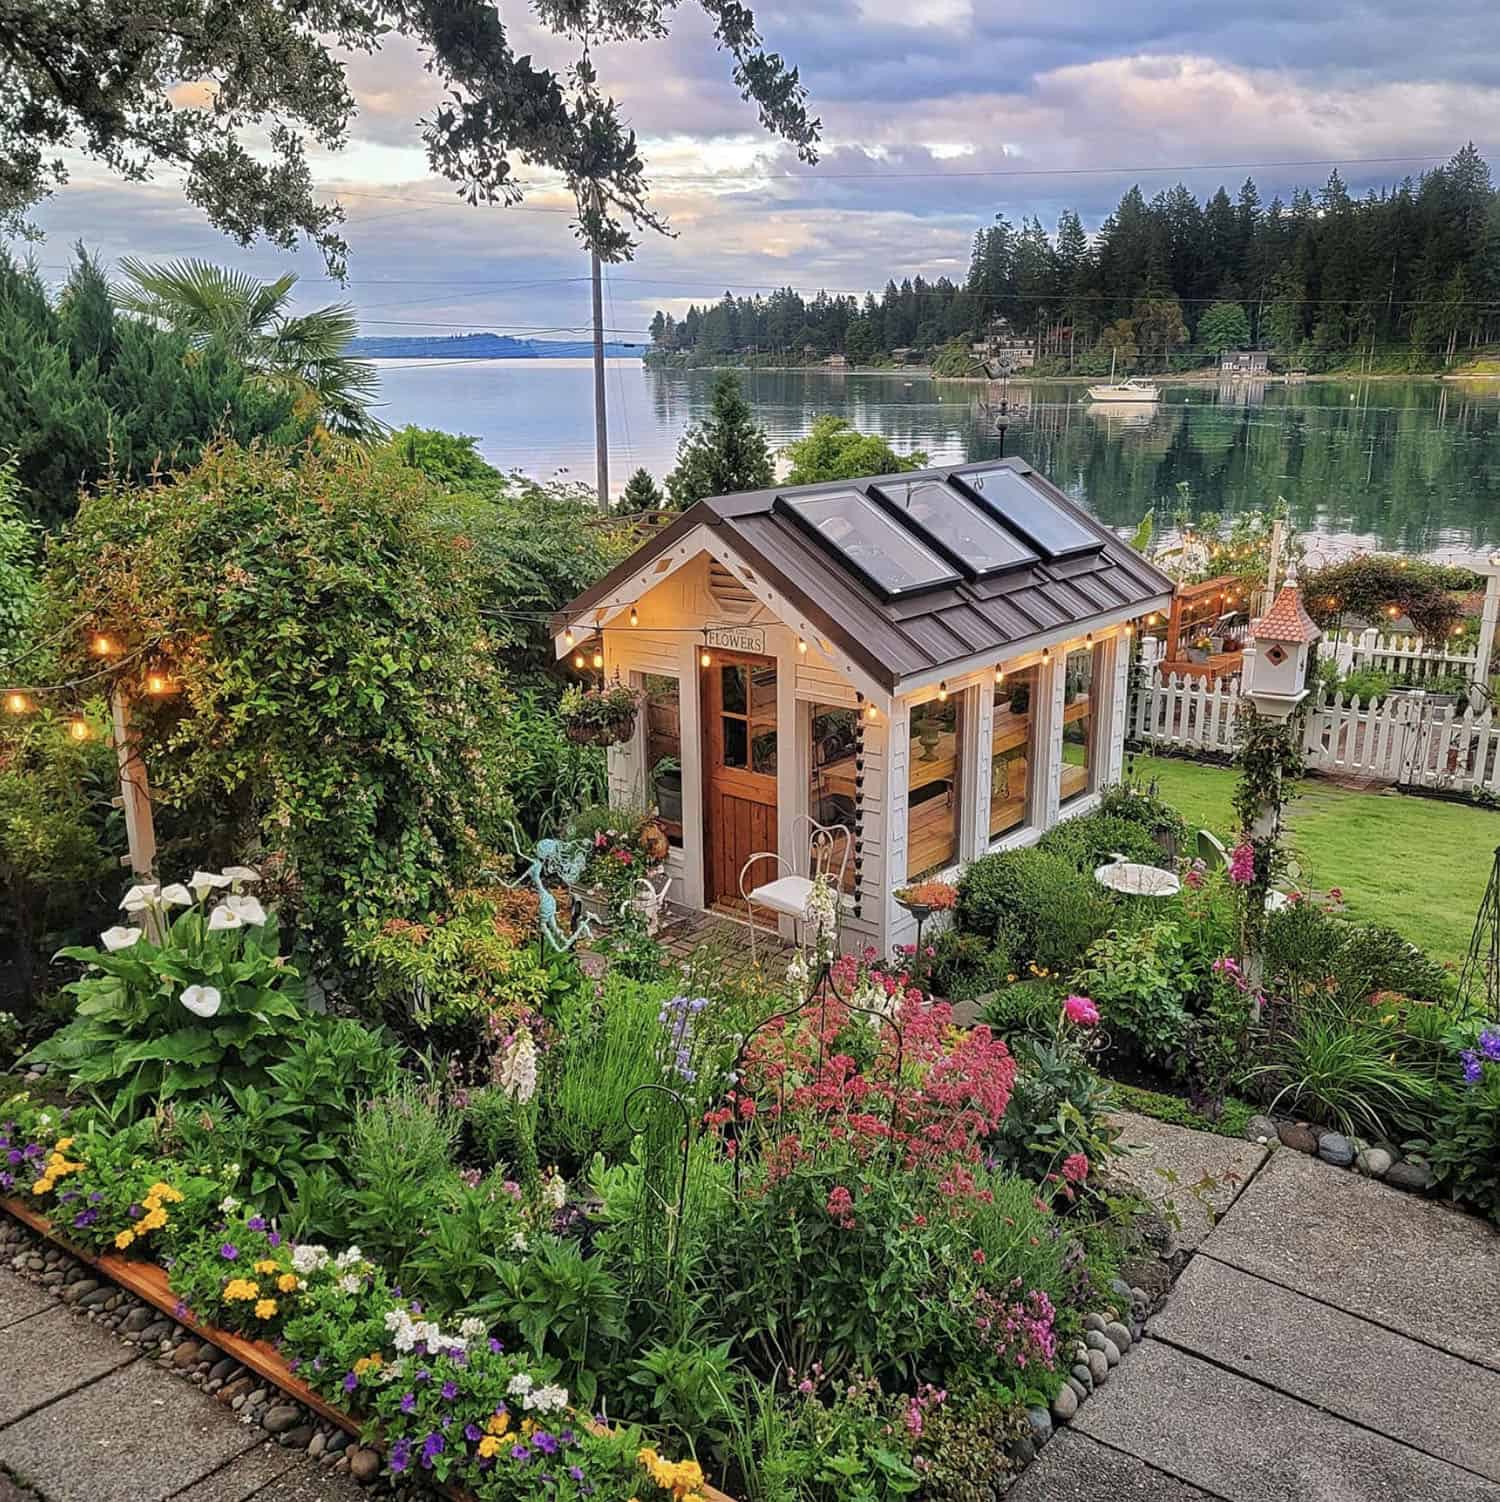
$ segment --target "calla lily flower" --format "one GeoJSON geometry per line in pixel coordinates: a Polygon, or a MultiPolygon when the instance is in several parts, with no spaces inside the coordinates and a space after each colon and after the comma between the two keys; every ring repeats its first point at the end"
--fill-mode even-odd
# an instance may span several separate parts
{"type": "Polygon", "coordinates": [[[108,951],[114,952],[128,948],[137,942],[142,936],[142,929],[135,927],[115,926],[101,933],[101,940],[108,951]]]}
{"type": "Polygon", "coordinates": [[[160,889],[156,883],[146,883],[132,886],[127,892],[119,905],[122,910],[133,913],[145,911],[157,904],[160,889]]]}
{"type": "Polygon", "coordinates": [[[192,888],[197,899],[202,902],[212,890],[228,887],[231,883],[229,876],[196,870],[189,879],[188,885],[192,888]]]}
{"type": "Polygon", "coordinates": [[[207,1019],[217,1014],[221,1007],[222,997],[218,989],[210,986],[192,985],[184,989],[180,997],[181,1003],[190,1011],[201,1018],[207,1019]]]}
{"type": "Polygon", "coordinates": [[[261,903],[254,896],[242,895],[230,895],[224,899],[222,907],[215,911],[222,911],[226,909],[243,923],[255,926],[263,926],[267,920],[267,914],[261,903]]]}
{"type": "Polygon", "coordinates": [[[162,889],[159,895],[160,902],[165,905],[174,905],[187,906],[191,905],[194,899],[187,887],[180,883],[175,883],[162,889]]]}
{"type": "Polygon", "coordinates": [[[226,905],[220,905],[211,912],[208,922],[207,927],[210,932],[216,932],[237,929],[243,926],[243,919],[226,905]]]}
{"type": "Polygon", "coordinates": [[[257,882],[261,879],[259,874],[255,869],[241,865],[232,865],[225,867],[223,874],[233,882],[240,883],[257,882]]]}

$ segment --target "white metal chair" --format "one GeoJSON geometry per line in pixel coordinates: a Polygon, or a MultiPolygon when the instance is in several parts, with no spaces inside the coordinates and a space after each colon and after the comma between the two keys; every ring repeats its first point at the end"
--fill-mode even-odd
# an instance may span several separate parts
{"type": "Polygon", "coordinates": [[[804,858],[802,871],[795,862],[773,851],[756,852],[747,859],[739,873],[739,890],[746,903],[751,937],[752,965],[756,964],[755,941],[755,907],[759,907],[802,923],[816,878],[828,877],[841,902],[844,877],[847,869],[853,834],[846,825],[824,825],[807,815],[800,815],[792,822],[794,847],[804,858]],[[746,890],[746,877],[751,868],[763,861],[771,861],[778,874],[770,881],[746,890]]]}

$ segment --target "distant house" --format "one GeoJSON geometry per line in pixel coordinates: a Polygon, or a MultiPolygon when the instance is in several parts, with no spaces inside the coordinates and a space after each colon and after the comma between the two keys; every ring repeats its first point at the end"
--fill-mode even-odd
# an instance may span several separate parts
{"type": "Polygon", "coordinates": [[[1268,352],[1259,350],[1225,350],[1221,356],[1220,373],[1238,376],[1265,376],[1268,372],[1268,352]]]}
{"type": "Polygon", "coordinates": [[[905,364],[910,362],[914,354],[914,347],[896,347],[891,352],[893,361],[898,364],[905,364]]]}
{"type": "Polygon", "coordinates": [[[831,354],[823,361],[824,365],[830,368],[843,368],[847,367],[848,362],[845,356],[841,354],[831,354]]]}

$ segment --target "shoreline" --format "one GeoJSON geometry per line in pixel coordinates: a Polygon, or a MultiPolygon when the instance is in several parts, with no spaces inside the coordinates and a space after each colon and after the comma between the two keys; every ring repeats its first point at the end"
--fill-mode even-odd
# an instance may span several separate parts
{"type": "MultiPolygon", "coordinates": [[[[643,369],[685,374],[693,372],[782,373],[900,377],[937,381],[958,385],[1093,385],[1108,379],[1103,375],[1013,373],[1009,378],[934,375],[930,367],[830,367],[821,363],[804,365],[661,365],[642,360],[643,369]]],[[[1500,372],[1391,371],[1365,372],[1338,371],[1310,373],[1292,382],[1285,372],[1259,377],[1223,378],[1215,371],[1191,371],[1137,377],[1159,385],[1204,387],[1303,384],[1351,384],[1373,382],[1457,381],[1500,382],[1500,372]]]]}

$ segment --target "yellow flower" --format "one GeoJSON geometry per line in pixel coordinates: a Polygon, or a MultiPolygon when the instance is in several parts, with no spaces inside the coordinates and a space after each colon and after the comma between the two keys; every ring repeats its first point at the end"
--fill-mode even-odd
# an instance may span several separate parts
{"type": "Polygon", "coordinates": [[[229,1281],[224,1288],[223,1296],[226,1301],[250,1301],[258,1298],[260,1293],[259,1286],[255,1281],[243,1278],[236,1278],[229,1281]]]}
{"type": "Polygon", "coordinates": [[[278,1305],[274,1299],[262,1298],[254,1305],[254,1312],[257,1318],[264,1319],[272,1318],[277,1312],[278,1305]]]}
{"type": "Polygon", "coordinates": [[[289,1272],[282,1275],[277,1281],[277,1287],[283,1293],[289,1293],[296,1290],[298,1281],[295,1274],[289,1272]]]}
{"type": "Polygon", "coordinates": [[[498,1437],[506,1434],[510,1426],[510,1417],[508,1412],[490,1416],[486,1426],[490,1434],[498,1437]]]}
{"type": "Polygon", "coordinates": [[[161,1200],[156,1195],[147,1195],[142,1202],[144,1209],[148,1211],[155,1211],[161,1209],[161,1200]]]}
{"type": "Polygon", "coordinates": [[[380,1368],[383,1363],[379,1352],[373,1352],[366,1357],[357,1359],[352,1366],[356,1376],[362,1376],[369,1371],[380,1368]]]}
{"type": "Polygon", "coordinates": [[[64,1153],[71,1148],[75,1138],[71,1137],[62,1138],[57,1140],[54,1147],[54,1151],[58,1153],[64,1153]]]}
{"type": "Polygon", "coordinates": [[[135,1234],[132,1230],[126,1229],[118,1233],[114,1239],[114,1244],[117,1249],[125,1250],[135,1241],[135,1234]]]}
{"type": "Polygon", "coordinates": [[[168,1219],[165,1211],[158,1206],[151,1209],[149,1213],[143,1217],[139,1224],[138,1231],[144,1233],[157,1229],[165,1225],[168,1219]]]}
{"type": "Polygon", "coordinates": [[[257,1274],[268,1275],[277,1273],[279,1269],[278,1263],[270,1259],[262,1259],[254,1263],[253,1269],[257,1274]]]}
{"type": "Polygon", "coordinates": [[[34,1195],[39,1196],[49,1193],[54,1187],[53,1180],[47,1177],[43,1177],[35,1182],[31,1191],[34,1195]]]}
{"type": "Polygon", "coordinates": [[[488,1458],[495,1456],[501,1448],[500,1440],[493,1435],[487,1435],[480,1440],[478,1447],[478,1456],[488,1458]]]}

